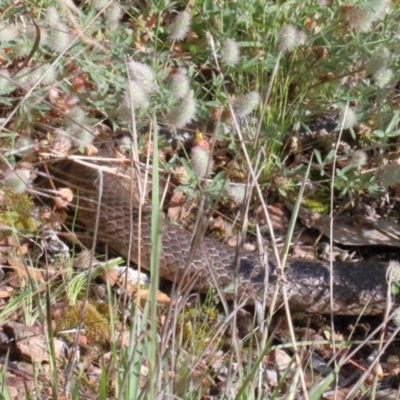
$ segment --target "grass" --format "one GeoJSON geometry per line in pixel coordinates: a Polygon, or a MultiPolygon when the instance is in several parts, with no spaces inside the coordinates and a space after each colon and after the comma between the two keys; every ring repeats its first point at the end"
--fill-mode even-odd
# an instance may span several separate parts
{"type": "MultiPolygon", "coordinates": [[[[51,275],[55,262],[46,256],[29,259],[32,266],[45,268],[45,281],[37,282],[29,275],[25,287],[19,287],[0,311],[2,322],[23,314],[22,323],[46,327],[50,354],[54,355],[48,371],[49,382],[36,382],[36,393],[22,395],[39,399],[46,383],[55,399],[66,393],[73,398],[90,397],[125,399],[196,398],[211,394],[230,399],[294,398],[300,389],[304,398],[317,399],[333,384],[347,358],[337,353],[331,374],[319,381],[308,383],[306,343],[297,341],[286,300],[286,318],[294,362],[272,385],[269,374],[278,364],[267,360],[282,346],[274,342],[275,307],[256,309],[245,343],[239,335],[241,304],[230,305],[219,291],[212,292],[205,308],[214,310],[216,298],[222,315],[215,320],[203,319],[199,299],[187,291],[172,291],[170,307],[166,310],[158,304],[158,260],[160,249],[160,199],[170,198],[171,190],[164,180],[182,194],[185,205],[199,209],[196,222],[184,216],[181,222],[194,228],[199,239],[208,228],[208,219],[222,214],[224,223],[215,232],[222,237],[231,229],[239,238],[249,225],[251,241],[262,244],[263,237],[270,239],[272,250],[284,264],[294,233],[296,208],[284,250],[280,248],[267,204],[281,204],[284,200],[332,215],[347,206],[356,211],[368,204],[379,216],[398,218],[396,207],[380,205],[385,198],[395,204],[399,182],[398,135],[399,14],[398,1],[337,1],[235,2],[195,1],[190,3],[158,1],[151,3],[96,0],[71,3],[46,0],[18,3],[0,0],[0,73],[2,187],[6,197],[0,220],[13,234],[12,247],[21,241],[38,242],[41,226],[59,227],[52,219],[41,218],[36,228],[30,216],[36,213],[30,200],[14,202],[29,193],[37,202],[41,194],[30,188],[29,173],[56,157],[70,157],[90,163],[103,132],[123,132],[122,146],[130,151],[130,163],[143,177],[141,194],[148,192],[145,182],[151,180],[152,235],[153,251],[150,268],[152,277],[149,296],[144,305],[138,297],[116,296],[109,276],[104,284],[109,311],[110,341],[94,359],[99,378],[90,381],[85,364],[77,357],[79,330],[85,331],[83,309],[70,358],[55,361],[51,306],[60,302],[91,301],[88,273],[77,271],[51,275]],[[189,334],[181,324],[190,302],[200,314],[193,317],[189,334]],[[176,151],[168,136],[183,142],[176,151]],[[265,222],[262,231],[255,224],[260,217],[265,222]],[[123,336],[130,338],[121,346],[123,336]]],[[[361,392],[358,387],[370,387],[364,374],[352,388],[348,398],[357,398],[361,392]]],[[[5,369],[0,381],[8,386],[5,369]]],[[[376,384],[371,386],[372,396],[378,391],[376,384]]]]}

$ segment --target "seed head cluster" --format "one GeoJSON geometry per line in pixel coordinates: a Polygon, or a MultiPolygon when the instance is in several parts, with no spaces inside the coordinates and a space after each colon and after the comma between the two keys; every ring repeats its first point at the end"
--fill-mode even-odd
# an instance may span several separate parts
{"type": "Polygon", "coordinates": [[[197,102],[191,91],[180,103],[169,112],[166,118],[167,122],[171,125],[177,128],[182,128],[193,120],[195,117],[197,106],[197,102]]]}
{"type": "Polygon", "coordinates": [[[213,164],[210,152],[202,147],[198,146],[194,146],[191,151],[191,157],[193,168],[200,178],[204,178],[208,177],[212,171],[213,164]]]}
{"type": "Polygon", "coordinates": [[[282,52],[291,52],[297,47],[305,44],[307,40],[307,36],[305,32],[299,30],[292,25],[288,24],[282,27],[279,33],[278,40],[279,50],[282,52]]]}
{"type": "Polygon", "coordinates": [[[192,20],[191,15],[188,11],[184,11],[179,13],[169,27],[169,40],[181,41],[185,39],[189,31],[191,24],[192,20]]]}
{"type": "Polygon", "coordinates": [[[260,97],[259,93],[255,91],[252,91],[248,93],[235,99],[233,103],[233,108],[237,117],[240,118],[245,118],[250,114],[256,109],[260,102],[260,97]]]}
{"type": "Polygon", "coordinates": [[[190,83],[185,69],[181,68],[177,72],[172,78],[170,84],[171,91],[172,95],[175,100],[180,100],[182,99],[189,94],[190,90],[190,83]]]}
{"type": "Polygon", "coordinates": [[[340,127],[343,127],[343,129],[349,129],[355,127],[358,123],[358,119],[356,113],[356,112],[352,107],[348,107],[340,106],[340,127]]]}
{"type": "Polygon", "coordinates": [[[221,51],[221,63],[229,67],[231,67],[235,65],[239,62],[240,58],[240,50],[238,45],[237,42],[231,39],[226,39],[223,43],[221,51]]]}

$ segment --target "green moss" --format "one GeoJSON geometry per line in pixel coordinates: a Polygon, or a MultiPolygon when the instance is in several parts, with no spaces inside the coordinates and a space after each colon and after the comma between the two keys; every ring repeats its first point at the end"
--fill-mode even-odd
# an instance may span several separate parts
{"type": "MultiPolygon", "coordinates": [[[[89,344],[94,343],[104,344],[108,338],[110,331],[109,323],[105,316],[100,313],[96,306],[88,302],[86,305],[85,312],[83,316],[83,324],[84,332],[88,339],[89,344]]],[[[79,301],[76,304],[67,306],[62,317],[57,321],[56,332],[76,328],[78,324],[83,302],[79,301]]]]}
{"type": "Polygon", "coordinates": [[[303,207],[311,211],[320,213],[325,215],[329,213],[330,209],[330,196],[328,192],[322,189],[318,189],[313,195],[305,197],[302,202],[303,207]]]}
{"type": "Polygon", "coordinates": [[[2,207],[2,212],[0,212],[0,224],[14,228],[23,233],[33,233],[37,227],[37,222],[32,216],[34,208],[34,203],[28,194],[22,193],[17,194],[10,191],[5,191],[5,198],[2,207]]]}
{"type": "Polygon", "coordinates": [[[310,197],[308,198],[304,198],[303,202],[303,206],[307,209],[311,211],[320,213],[321,214],[328,214],[330,209],[329,203],[327,203],[314,197],[310,197]]]}

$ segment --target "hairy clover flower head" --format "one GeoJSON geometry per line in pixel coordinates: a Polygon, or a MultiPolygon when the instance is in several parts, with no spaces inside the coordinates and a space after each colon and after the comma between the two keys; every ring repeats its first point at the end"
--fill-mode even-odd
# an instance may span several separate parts
{"type": "Polygon", "coordinates": [[[343,127],[343,129],[349,129],[355,127],[358,123],[357,115],[356,114],[355,110],[351,107],[340,107],[340,127],[343,127]]]}
{"type": "Polygon", "coordinates": [[[195,171],[199,177],[204,178],[208,177],[212,171],[213,164],[210,152],[207,150],[199,146],[194,146],[191,151],[191,158],[193,167],[195,171]]]}
{"type": "Polygon", "coordinates": [[[107,5],[108,1],[109,0],[90,0],[90,3],[94,9],[99,10],[103,8],[107,5]]]}
{"type": "Polygon", "coordinates": [[[354,166],[358,166],[358,167],[362,166],[366,164],[368,159],[367,154],[362,150],[355,150],[351,155],[351,162],[354,166]]]}
{"type": "Polygon", "coordinates": [[[186,74],[186,70],[182,68],[177,71],[177,73],[172,77],[171,81],[171,85],[170,83],[172,95],[174,99],[179,100],[183,98],[189,94],[190,90],[190,83],[188,78],[186,74]]]}
{"type": "Polygon", "coordinates": [[[26,136],[22,136],[17,139],[14,146],[16,151],[19,155],[27,155],[31,154],[35,150],[34,146],[35,146],[34,142],[31,138],[26,136]]]}
{"type": "Polygon", "coordinates": [[[86,121],[86,112],[81,108],[77,106],[76,106],[72,108],[71,108],[67,114],[68,117],[67,122],[68,126],[74,126],[78,124],[84,124],[86,121]]]}
{"type": "Polygon", "coordinates": [[[28,37],[24,35],[19,38],[19,39],[15,45],[13,46],[12,50],[16,57],[20,58],[25,57],[31,52],[33,44],[33,42],[27,38],[28,37]]]}
{"type": "Polygon", "coordinates": [[[137,84],[141,86],[143,90],[147,93],[157,90],[157,87],[155,79],[155,75],[151,67],[143,63],[132,60],[128,62],[128,66],[130,74],[130,79],[134,80],[137,84]]]}
{"type": "Polygon", "coordinates": [[[33,85],[35,83],[33,79],[34,77],[32,73],[32,71],[30,67],[26,67],[21,70],[13,77],[16,82],[18,83],[19,87],[24,89],[25,90],[29,90],[33,85]]]}
{"type": "Polygon", "coordinates": [[[57,53],[61,53],[65,51],[70,45],[73,39],[71,35],[68,32],[68,27],[62,23],[58,24],[57,29],[55,29],[51,32],[51,36],[49,37],[48,42],[49,47],[57,53]]]}
{"type": "Polygon", "coordinates": [[[305,33],[296,29],[293,25],[287,24],[282,27],[279,33],[278,40],[279,50],[283,52],[289,52],[293,50],[297,47],[306,43],[307,37],[305,33]]]}
{"type": "Polygon", "coordinates": [[[391,281],[394,283],[400,283],[400,263],[397,261],[390,261],[389,266],[389,268],[391,276],[391,281]]]}
{"type": "Polygon", "coordinates": [[[10,80],[10,73],[7,69],[3,69],[1,70],[0,71],[0,94],[6,95],[12,92],[16,87],[10,80]]]}
{"type": "Polygon", "coordinates": [[[144,85],[135,80],[128,80],[128,87],[126,91],[126,97],[125,99],[129,105],[133,106],[134,109],[146,109],[149,104],[149,97],[144,85]]]}
{"type": "Polygon", "coordinates": [[[240,58],[240,50],[238,45],[237,42],[231,39],[226,39],[223,43],[221,51],[221,63],[227,66],[233,66],[237,64],[239,62],[240,58]]]}
{"type": "Polygon", "coordinates": [[[72,140],[76,145],[84,147],[89,145],[93,142],[94,138],[94,134],[91,131],[91,127],[85,124],[81,126],[76,125],[69,130],[70,136],[72,140]]]}
{"type": "Polygon", "coordinates": [[[57,9],[53,6],[49,6],[46,10],[46,21],[49,26],[53,28],[57,28],[61,22],[60,19],[60,15],[57,9]]]}
{"type": "Polygon", "coordinates": [[[19,170],[14,170],[7,173],[4,179],[3,183],[5,187],[9,189],[15,193],[22,193],[26,191],[28,187],[29,177],[30,179],[30,174],[29,170],[23,169],[17,169],[19,170]]]}
{"type": "Polygon", "coordinates": [[[383,186],[387,188],[397,186],[400,182],[400,165],[394,162],[394,163],[389,164],[384,166],[381,171],[380,177],[381,183],[383,186]]]}
{"type": "Polygon", "coordinates": [[[121,6],[115,1],[105,10],[105,18],[107,22],[107,28],[109,29],[115,27],[118,22],[119,22],[123,15],[123,10],[121,6]]]}
{"type": "Polygon", "coordinates": [[[383,88],[389,85],[393,78],[394,74],[392,69],[383,67],[375,72],[373,75],[375,80],[375,85],[380,88],[383,88]]]}
{"type": "Polygon", "coordinates": [[[252,91],[239,97],[235,100],[233,104],[233,108],[238,118],[244,118],[254,111],[259,104],[260,100],[260,96],[258,92],[252,91]]]}
{"type": "Polygon", "coordinates": [[[3,22],[0,22],[0,42],[7,42],[15,40],[19,38],[20,34],[19,30],[17,28],[14,24],[7,24],[3,22]]]}
{"type": "Polygon", "coordinates": [[[57,73],[54,67],[50,64],[44,64],[36,68],[33,72],[33,78],[35,82],[42,78],[41,83],[42,85],[46,85],[51,84],[55,82],[57,78],[57,73]]]}
{"type": "Polygon", "coordinates": [[[375,73],[383,68],[385,68],[390,64],[392,57],[392,56],[388,48],[384,46],[379,46],[372,54],[369,60],[366,65],[366,70],[367,74],[371,74],[374,75],[375,73]]]}
{"type": "Polygon", "coordinates": [[[386,13],[390,5],[391,1],[389,0],[374,0],[367,2],[366,7],[359,7],[355,6],[347,8],[345,16],[351,28],[365,32],[369,32],[371,29],[374,22],[382,18],[386,13]]]}
{"type": "Polygon", "coordinates": [[[177,128],[183,128],[187,124],[191,122],[195,117],[197,107],[197,103],[195,98],[194,98],[192,93],[189,93],[181,102],[181,103],[170,111],[166,118],[167,122],[173,126],[177,128]]]}
{"type": "Polygon", "coordinates": [[[241,204],[244,202],[246,193],[246,186],[241,184],[231,184],[227,186],[225,191],[228,196],[229,197],[233,199],[236,203],[241,204]]]}
{"type": "Polygon", "coordinates": [[[397,307],[395,311],[393,317],[393,323],[397,326],[399,327],[400,325],[400,307],[397,307]]]}
{"type": "Polygon", "coordinates": [[[191,15],[188,11],[184,11],[179,13],[169,27],[169,32],[170,32],[169,36],[170,40],[180,41],[184,39],[189,31],[191,24],[192,19],[191,15]]]}

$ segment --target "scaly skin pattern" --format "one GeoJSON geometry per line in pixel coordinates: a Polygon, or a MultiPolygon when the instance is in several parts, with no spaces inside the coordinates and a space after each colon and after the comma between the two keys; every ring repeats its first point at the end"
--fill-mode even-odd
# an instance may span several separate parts
{"type": "MultiPolygon", "coordinates": [[[[198,243],[192,244],[192,233],[172,224],[163,222],[161,233],[161,252],[159,260],[159,273],[162,278],[201,292],[206,292],[212,287],[217,287],[229,300],[236,299],[251,304],[257,301],[265,301],[268,306],[274,291],[278,291],[278,305],[282,304],[282,284],[287,288],[290,309],[311,313],[327,314],[331,312],[340,315],[365,315],[382,314],[386,308],[388,287],[387,280],[388,263],[334,263],[331,275],[329,263],[304,260],[288,259],[283,274],[279,273],[275,257],[271,254],[267,254],[267,262],[262,262],[258,252],[249,253],[243,252],[237,254],[236,249],[209,238],[205,237],[198,243]],[[330,282],[332,274],[332,303],[330,282]]],[[[103,171],[101,179],[97,170],[75,163],[63,163],[54,164],[51,170],[57,178],[74,191],[77,209],[77,220],[93,233],[98,220],[97,239],[105,243],[114,250],[145,269],[149,269],[152,249],[151,232],[151,213],[145,211],[139,215],[139,210],[132,206],[131,193],[117,176],[103,171]]]]}

